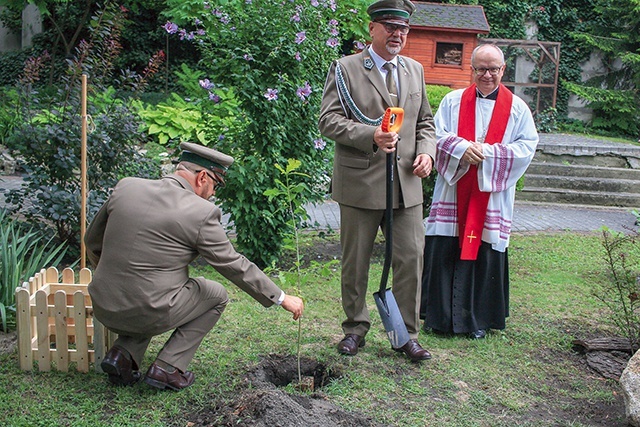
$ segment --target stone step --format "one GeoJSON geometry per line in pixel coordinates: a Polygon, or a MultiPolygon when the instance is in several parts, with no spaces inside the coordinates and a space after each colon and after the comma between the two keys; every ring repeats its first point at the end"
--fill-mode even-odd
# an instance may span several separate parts
{"type": "Polygon", "coordinates": [[[638,180],[640,185],[640,169],[636,169],[616,167],[609,167],[593,166],[582,164],[566,164],[555,162],[542,162],[537,160],[537,156],[530,165],[525,176],[534,175],[546,175],[562,177],[581,177],[621,179],[638,180]]]}
{"type": "Polygon", "coordinates": [[[625,143],[609,140],[566,134],[540,134],[540,141],[533,161],[525,174],[523,191],[516,193],[516,200],[552,203],[564,203],[599,206],[640,207],[640,146],[631,142],[625,143]]]}
{"type": "Polygon", "coordinates": [[[580,137],[575,135],[555,134],[540,134],[540,142],[537,148],[535,157],[537,161],[548,161],[556,163],[589,165],[596,166],[640,169],[640,146],[632,143],[624,143],[580,137]]]}
{"type": "Polygon", "coordinates": [[[592,192],[619,193],[627,193],[640,195],[640,181],[631,179],[588,177],[557,175],[544,175],[532,174],[526,173],[524,181],[525,188],[529,187],[540,188],[553,188],[559,191],[563,189],[570,190],[592,192]]]}
{"type": "Polygon", "coordinates": [[[516,200],[521,201],[543,202],[550,203],[564,203],[584,205],[625,207],[634,208],[640,207],[640,194],[634,193],[616,193],[584,191],[565,189],[561,189],[550,187],[527,187],[525,184],[525,188],[521,191],[516,192],[516,200]]]}

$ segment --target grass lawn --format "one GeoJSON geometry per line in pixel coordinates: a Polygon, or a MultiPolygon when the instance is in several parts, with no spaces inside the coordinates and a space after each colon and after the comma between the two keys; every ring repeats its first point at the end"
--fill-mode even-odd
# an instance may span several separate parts
{"type": "MultiPolygon", "coordinates": [[[[391,350],[371,295],[368,300],[373,322],[366,345],[356,357],[339,356],[334,348],[342,335],[339,274],[337,265],[330,276],[322,277],[313,270],[305,270],[309,280],[302,290],[307,306],[302,322],[301,356],[322,363],[335,379],[306,397],[322,401],[385,426],[625,426],[624,406],[618,382],[605,379],[587,367],[584,357],[572,350],[572,340],[615,334],[605,312],[591,292],[603,280],[604,262],[600,235],[562,233],[558,234],[513,235],[509,250],[511,273],[511,313],[505,331],[492,331],[485,340],[473,341],[459,337],[446,338],[422,332],[419,341],[432,353],[434,359],[416,365],[391,350]]],[[[96,373],[24,372],[18,369],[17,353],[0,354],[0,411],[5,426],[203,426],[234,425],[260,425],[239,402],[246,402],[248,394],[261,392],[247,379],[250,372],[270,355],[296,355],[298,326],[282,308],[264,308],[229,283],[230,304],[218,324],[205,339],[190,367],[197,379],[193,386],[180,392],[158,392],[143,384],[119,389],[108,384],[105,375],[96,373]]],[[[142,368],[148,367],[167,336],[155,337],[142,368]]],[[[336,247],[337,236],[330,236],[328,240],[313,239],[308,248],[336,247]]],[[[378,288],[381,262],[372,266],[370,294],[378,288]]],[[[194,267],[192,274],[219,278],[209,267],[194,267]]],[[[272,388],[290,395],[305,395],[291,385],[272,388]]],[[[285,417],[270,425],[294,426],[295,420],[285,417]]],[[[370,425],[341,422],[336,419],[336,425],[370,425]]],[[[322,261],[328,259],[314,252],[313,257],[322,261]]]]}

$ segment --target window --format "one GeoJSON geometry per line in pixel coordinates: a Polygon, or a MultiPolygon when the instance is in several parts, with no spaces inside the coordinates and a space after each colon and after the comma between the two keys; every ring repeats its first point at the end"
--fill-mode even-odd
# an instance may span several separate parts
{"type": "Polygon", "coordinates": [[[436,58],[435,63],[445,65],[462,66],[462,51],[463,43],[452,43],[436,42],[436,58]]]}

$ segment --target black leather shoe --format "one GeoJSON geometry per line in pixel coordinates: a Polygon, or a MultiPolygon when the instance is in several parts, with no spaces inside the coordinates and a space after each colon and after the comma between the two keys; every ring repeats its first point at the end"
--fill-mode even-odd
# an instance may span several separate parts
{"type": "Polygon", "coordinates": [[[486,331],[482,329],[481,329],[468,333],[469,338],[474,339],[484,339],[486,335],[486,331]]]}
{"type": "Polygon", "coordinates": [[[410,359],[410,360],[414,362],[431,359],[431,354],[426,350],[421,347],[417,340],[413,339],[408,341],[405,345],[399,348],[393,348],[397,352],[402,352],[406,354],[410,359]]]}
{"type": "Polygon", "coordinates": [[[357,354],[359,348],[365,347],[365,338],[355,334],[346,334],[344,338],[340,342],[338,345],[338,352],[341,354],[353,356],[357,354]]]}
{"type": "Polygon", "coordinates": [[[101,369],[108,374],[110,382],[116,385],[125,386],[132,385],[139,381],[141,375],[136,364],[132,359],[128,352],[122,348],[114,346],[109,351],[101,363],[101,369]]]}
{"type": "Polygon", "coordinates": [[[145,383],[153,387],[161,389],[169,389],[177,391],[192,385],[195,380],[195,376],[191,371],[182,372],[178,369],[171,373],[164,369],[154,362],[148,370],[144,379],[145,383]]]}

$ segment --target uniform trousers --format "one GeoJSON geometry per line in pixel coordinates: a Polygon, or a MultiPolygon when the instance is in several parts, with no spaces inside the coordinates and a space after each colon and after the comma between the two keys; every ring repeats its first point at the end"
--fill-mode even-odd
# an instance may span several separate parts
{"type": "MultiPolygon", "coordinates": [[[[364,337],[370,328],[370,317],[366,301],[371,258],[376,237],[379,229],[385,230],[385,210],[362,209],[340,204],[340,221],[342,256],[342,271],[341,275],[342,291],[342,303],[346,318],[341,325],[345,334],[356,334],[364,337]]],[[[394,209],[392,231],[392,290],[410,337],[416,340],[419,330],[419,309],[420,287],[423,262],[424,234],[422,204],[408,208],[394,209]]],[[[372,285],[372,293],[380,288],[378,283],[372,285]]]]}
{"type": "Polygon", "coordinates": [[[170,327],[161,329],[136,330],[134,325],[127,330],[109,328],[108,323],[102,322],[106,326],[119,335],[114,344],[128,351],[136,364],[140,366],[147,348],[152,337],[174,329],[170,337],[164,345],[157,358],[185,372],[204,336],[212,329],[219,319],[228,302],[228,295],[226,290],[220,283],[202,278],[189,280],[181,290],[176,294],[166,315],[170,321],[170,327]]]}

